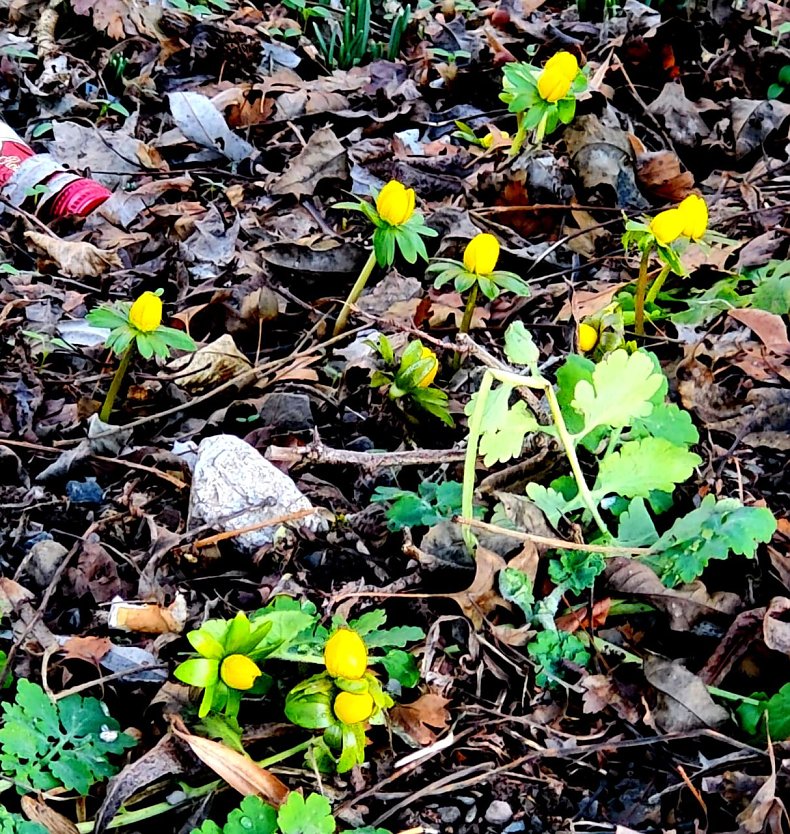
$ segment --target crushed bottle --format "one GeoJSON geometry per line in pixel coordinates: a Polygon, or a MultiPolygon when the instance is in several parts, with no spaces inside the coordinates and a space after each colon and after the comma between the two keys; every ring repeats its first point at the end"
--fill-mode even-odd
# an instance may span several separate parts
{"type": "Polygon", "coordinates": [[[85,217],[110,197],[111,193],[106,187],[92,180],[69,172],[48,153],[38,154],[4,122],[0,119],[0,192],[7,201],[20,208],[24,204],[46,219],[64,218],[72,216],[85,217]]]}

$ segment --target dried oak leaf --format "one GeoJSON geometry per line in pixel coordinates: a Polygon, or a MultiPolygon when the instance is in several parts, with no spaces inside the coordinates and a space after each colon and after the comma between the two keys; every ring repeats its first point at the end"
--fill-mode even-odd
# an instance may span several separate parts
{"type": "Polygon", "coordinates": [[[39,252],[53,261],[59,268],[65,276],[77,278],[86,277],[98,277],[112,267],[119,268],[123,265],[116,253],[101,249],[83,241],[66,241],[50,235],[30,231],[25,233],[26,240],[39,252]]]}
{"type": "Polygon", "coordinates": [[[438,737],[438,732],[446,730],[450,719],[450,713],[446,708],[449,700],[434,692],[427,692],[411,704],[399,704],[390,711],[390,717],[394,724],[399,728],[419,745],[428,745],[434,743],[438,737]]]}
{"type": "Polygon", "coordinates": [[[657,98],[649,105],[648,110],[652,115],[660,118],[673,141],[684,147],[698,147],[700,140],[708,136],[710,131],[700,114],[700,105],[692,102],[686,97],[684,88],[680,82],[671,81],[666,84],[657,98]]]}
{"type": "Polygon", "coordinates": [[[196,392],[217,385],[250,369],[252,365],[247,358],[237,347],[231,335],[225,333],[216,340],[202,347],[197,352],[173,359],[167,366],[167,376],[174,375],[176,384],[191,392],[196,392]]]}
{"type": "Polygon", "coordinates": [[[620,718],[632,724],[636,724],[641,718],[637,703],[627,698],[616,681],[607,675],[589,675],[582,679],[581,684],[585,691],[583,698],[583,711],[588,714],[600,713],[611,706],[620,718]]]}
{"type": "Polygon", "coordinates": [[[646,680],[658,691],[658,701],[653,714],[656,724],[666,732],[683,732],[708,727],[715,728],[729,721],[729,712],[714,701],[707,688],[700,678],[676,661],[655,657],[647,657],[644,663],[644,672],[646,680]]]}
{"type": "Polygon", "coordinates": [[[122,40],[128,35],[137,35],[137,30],[130,18],[131,8],[136,0],[72,0],[71,6],[75,13],[86,16],[92,13],[92,19],[94,28],[100,31],[105,31],[108,36],[116,40],[122,40]]]}
{"type": "Polygon", "coordinates": [[[348,175],[348,166],[345,150],[335,134],[329,127],[323,127],[312,134],[305,147],[290,163],[285,171],[269,186],[270,193],[277,195],[289,194],[298,197],[313,195],[320,181],[328,178],[346,179],[348,175]]]}

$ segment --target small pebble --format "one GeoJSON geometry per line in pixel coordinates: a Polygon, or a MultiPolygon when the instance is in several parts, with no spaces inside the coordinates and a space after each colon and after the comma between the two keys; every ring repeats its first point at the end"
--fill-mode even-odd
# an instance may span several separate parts
{"type": "Polygon", "coordinates": [[[456,823],[461,817],[461,810],[454,806],[445,806],[437,809],[437,811],[442,823],[450,825],[456,823]]]}
{"type": "Polygon", "coordinates": [[[526,826],[524,821],[516,821],[509,825],[504,829],[502,834],[517,834],[526,830],[526,826]]]}
{"type": "Polygon", "coordinates": [[[485,818],[487,822],[497,825],[502,825],[508,822],[513,817],[513,812],[510,806],[507,802],[500,800],[494,800],[485,812],[485,818]]]}

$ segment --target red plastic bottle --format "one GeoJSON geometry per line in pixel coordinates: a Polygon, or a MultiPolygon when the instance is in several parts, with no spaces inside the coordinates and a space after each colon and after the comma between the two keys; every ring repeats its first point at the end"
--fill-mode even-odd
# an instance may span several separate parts
{"type": "Polygon", "coordinates": [[[48,154],[37,154],[6,124],[0,120],[0,191],[8,201],[20,207],[27,199],[32,201],[29,192],[34,186],[45,185],[46,191],[39,195],[35,205],[38,212],[50,218],[59,218],[71,216],[85,217],[110,197],[112,193],[102,185],[92,180],[72,174],[60,165],[48,154]]]}

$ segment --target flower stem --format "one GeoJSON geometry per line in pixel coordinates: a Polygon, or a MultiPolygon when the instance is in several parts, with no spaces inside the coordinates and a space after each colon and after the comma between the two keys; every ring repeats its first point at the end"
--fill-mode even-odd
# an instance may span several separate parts
{"type": "Polygon", "coordinates": [[[643,251],[640,264],[635,296],[635,331],[637,335],[644,335],[644,309],[647,286],[649,261],[652,250],[652,246],[647,246],[643,251]]]}
{"type": "Polygon", "coordinates": [[[349,317],[351,308],[359,298],[377,262],[375,250],[372,250],[356,281],[344,303],[340,313],[336,321],[333,333],[333,337],[340,335],[345,328],[349,317]]]}
{"type": "Polygon", "coordinates": [[[129,365],[136,344],[133,339],[122,355],[119,365],[112,379],[111,384],[100,412],[100,418],[102,422],[108,423],[113,407],[129,365]]]}
{"type": "Polygon", "coordinates": [[[548,116],[548,110],[543,115],[536,129],[533,145],[537,146],[542,142],[544,137],[547,124],[548,116]]]}
{"type": "MultiPolygon", "coordinates": [[[[479,284],[475,282],[470,291],[467,299],[463,317],[459,329],[459,333],[467,334],[470,329],[474,313],[479,291],[479,284]]],[[[462,361],[462,355],[460,351],[456,351],[453,362],[453,368],[456,372],[460,368],[462,361]]]]}
{"type": "Polygon", "coordinates": [[[649,290],[646,297],[646,303],[653,303],[657,297],[670,271],[670,267],[665,264],[649,290]]]}

